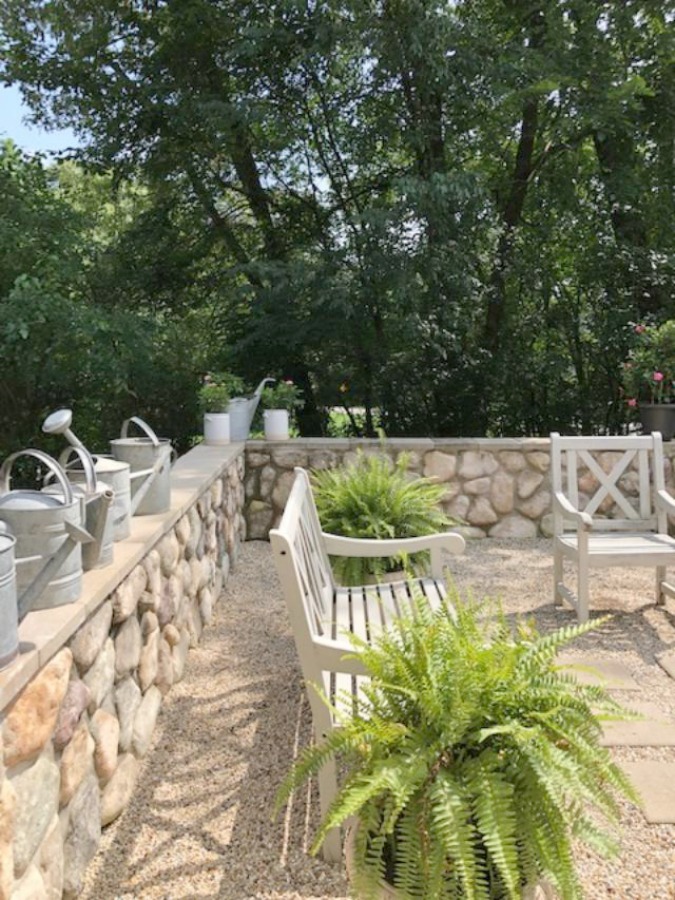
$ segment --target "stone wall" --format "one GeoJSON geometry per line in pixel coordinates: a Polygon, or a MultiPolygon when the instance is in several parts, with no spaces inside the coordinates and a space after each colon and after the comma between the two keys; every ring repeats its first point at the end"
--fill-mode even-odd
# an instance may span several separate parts
{"type": "MultiPolygon", "coordinates": [[[[281,443],[251,441],[246,444],[246,513],[249,539],[265,538],[270,528],[278,523],[293,480],[293,466],[300,466],[312,469],[336,466],[356,460],[357,450],[367,453],[385,453],[395,460],[404,452],[409,455],[409,469],[412,473],[435,477],[447,487],[442,506],[447,513],[465,523],[459,530],[469,537],[498,537],[531,538],[552,533],[549,439],[390,439],[382,446],[378,441],[297,439],[281,443]]],[[[664,445],[667,481],[671,484],[671,457],[675,455],[674,441],[664,445]]],[[[594,479],[587,474],[589,491],[593,489],[594,479]]],[[[612,454],[605,454],[610,465],[612,454]]]]}
{"type": "MultiPolygon", "coordinates": [[[[178,464],[177,504],[158,527],[156,516],[134,519],[131,539],[116,545],[116,557],[135,553],[138,558],[116,585],[4,709],[2,724],[2,764],[0,768],[0,899],[25,900],[71,898],[77,896],[84,871],[97,848],[102,828],[114,820],[129,803],[141,762],[150,745],[162,698],[183,675],[189,649],[198,643],[204,626],[208,624],[246,528],[242,517],[244,458],[228,448],[229,461],[224,464],[210,451],[188,453],[178,464]],[[160,538],[139,546],[145,532],[160,538]]],[[[22,638],[36,630],[41,614],[46,622],[77,613],[75,606],[30,614],[22,625],[22,638]]],[[[106,577],[106,570],[86,574],[84,590],[106,577]]],[[[10,668],[3,674],[5,688],[18,671],[10,668]]],[[[28,663],[20,657],[13,667],[28,663]]],[[[85,595],[80,604],[92,606],[85,595]]]]}

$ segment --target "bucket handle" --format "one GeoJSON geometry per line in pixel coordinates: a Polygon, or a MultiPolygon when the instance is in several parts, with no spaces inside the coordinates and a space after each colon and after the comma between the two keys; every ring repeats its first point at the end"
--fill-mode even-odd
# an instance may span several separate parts
{"type": "Polygon", "coordinates": [[[137,425],[150,439],[155,447],[159,446],[160,442],[157,436],[151,427],[143,420],[139,417],[133,416],[123,421],[121,429],[121,438],[126,439],[128,435],[128,428],[130,423],[137,425]]]}
{"type": "Polygon", "coordinates": [[[72,463],[69,458],[73,455],[78,456],[82,464],[85,478],[86,494],[97,494],[98,483],[93,458],[87,449],[80,446],[72,445],[64,449],[59,457],[58,461],[66,474],[72,470],[72,463]]]}
{"type": "Polygon", "coordinates": [[[42,451],[34,449],[25,449],[11,454],[4,462],[0,470],[0,493],[6,493],[10,491],[10,484],[11,470],[14,462],[18,457],[29,456],[35,458],[49,469],[62,489],[64,506],[70,506],[73,502],[73,496],[71,486],[63,470],[56,460],[42,451]]]}

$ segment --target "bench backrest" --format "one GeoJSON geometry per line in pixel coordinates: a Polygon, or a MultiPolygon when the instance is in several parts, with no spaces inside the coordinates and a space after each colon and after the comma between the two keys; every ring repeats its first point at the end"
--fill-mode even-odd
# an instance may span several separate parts
{"type": "Polygon", "coordinates": [[[309,641],[315,635],[334,637],[329,632],[332,620],[332,607],[335,587],[329,560],[324,548],[321,533],[321,527],[313,497],[308,473],[304,469],[295,468],[296,476],[279,527],[270,531],[270,539],[282,585],[288,603],[292,626],[295,634],[304,634],[309,641]]]}
{"type": "MultiPolygon", "coordinates": [[[[655,503],[655,491],[665,488],[662,442],[661,435],[657,433],[642,436],[568,437],[553,433],[551,437],[551,483],[553,491],[561,493],[578,509],[594,517],[594,529],[608,531],[667,531],[666,515],[658,512],[655,503]]],[[[558,512],[554,512],[554,533],[575,527],[558,512]]]]}

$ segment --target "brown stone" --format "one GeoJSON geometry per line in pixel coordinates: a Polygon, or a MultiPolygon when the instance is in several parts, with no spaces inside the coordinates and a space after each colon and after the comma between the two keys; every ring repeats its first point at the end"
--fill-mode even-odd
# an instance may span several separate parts
{"type": "Polygon", "coordinates": [[[29,683],[8,712],[2,728],[4,747],[4,763],[9,767],[38,755],[51,736],[57,721],[61,704],[66,694],[72,662],[72,654],[69,648],[63,648],[29,683]]]}
{"type": "Polygon", "coordinates": [[[499,471],[493,477],[490,489],[490,498],[492,505],[496,512],[502,515],[512,512],[514,503],[514,479],[512,475],[499,471]]]}
{"type": "Polygon", "coordinates": [[[71,740],[66,746],[61,757],[60,770],[60,787],[59,800],[60,806],[66,805],[72,798],[87,774],[91,767],[94,749],[94,741],[89,732],[86,722],[82,721],[75,732],[71,740]]]}
{"type": "Polygon", "coordinates": [[[162,633],[164,638],[171,648],[172,647],[179,643],[180,637],[180,633],[176,627],[172,624],[167,624],[164,629],[162,633]]]}
{"type": "Polygon", "coordinates": [[[140,764],[133,754],[128,753],[121,757],[118,767],[104,789],[101,798],[101,826],[106,826],[121,814],[128,804],[132,796],[140,764]]]}
{"type": "Polygon", "coordinates": [[[102,710],[97,710],[92,717],[90,727],[94,740],[94,762],[96,773],[101,783],[106,783],[117,768],[120,727],[116,716],[102,710]]]}
{"type": "Polygon", "coordinates": [[[292,471],[283,471],[279,476],[272,492],[272,502],[275,507],[280,510],[284,508],[295,478],[295,473],[292,471]]]}
{"type": "Polygon", "coordinates": [[[16,810],[16,795],[11,782],[4,777],[0,785],[0,900],[8,900],[11,896],[14,880],[13,839],[16,810]]]}
{"type": "Polygon", "coordinates": [[[537,527],[535,523],[518,515],[514,514],[505,518],[490,529],[489,536],[496,538],[531,538],[536,537],[537,531],[537,527]]]}
{"type": "Polygon", "coordinates": [[[173,684],[174,678],[174,672],[171,646],[163,639],[159,641],[157,675],[155,680],[155,684],[164,696],[168,692],[173,684]]]}
{"type": "Polygon", "coordinates": [[[537,490],[544,480],[543,475],[529,468],[518,475],[518,488],[517,490],[519,498],[526,499],[532,495],[537,490]]]}
{"type": "Polygon", "coordinates": [[[125,621],[119,630],[115,639],[115,674],[116,680],[120,680],[137,668],[140,658],[142,644],[141,629],[137,618],[133,616],[125,621]]]}
{"type": "Polygon", "coordinates": [[[491,481],[489,477],[480,477],[482,478],[473,479],[465,482],[463,486],[465,493],[469,495],[483,495],[488,493],[491,485],[491,481]]]}
{"type": "Polygon", "coordinates": [[[499,454],[499,458],[506,472],[515,473],[519,472],[525,468],[526,464],[523,453],[516,451],[503,451],[499,454]]]}
{"type": "Polygon", "coordinates": [[[531,467],[541,473],[546,473],[550,467],[550,456],[548,453],[541,451],[534,451],[527,454],[527,461],[531,467]]]}
{"type": "Polygon", "coordinates": [[[142,650],[138,670],[138,681],[142,692],[146,691],[154,681],[157,675],[158,661],[158,653],[160,634],[158,627],[147,635],[142,650]]]}
{"type": "Polygon", "coordinates": [[[56,815],[49,827],[35,859],[43,881],[46,900],[61,900],[63,891],[64,873],[64,862],[63,843],[59,819],[56,815]]]}
{"type": "Polygon", "coordinates": [[[520,503],[518,508],[520,513],[534,520],[540,519],[545,512],[551,509],[551,494],[547,491],[543,490],[536,493],[530,498],[524,502],[520,503]]]}
{"type": "Polygon", "coordinates": [[[459,475],[464,479],[471,480],[486,475],[491,475],[499,468],[499,464],[491,453],[472,451],[467,451],[462,454],[459,470],[459,475]]]}
{"type": "Polygon", "coordinates": [[[493,524],[498,521],[498,517],[487,498],[483,497],[478,497],[472,504],[466,516],[468,523],[474,526],[487,526],[493,524]]]}
{"type": "Polygon", "coordinates": [[[73,658],[80,671],[84,672],[93,664],[109,634],[113,612],[112,603],[107,601],[80,627],[70,643],[70,647],[73,654],[73,658]]]}
{"type": "Polygon", "coordinates": [[[55,749],[60,750],[70,741],[82,714],[89,704],[91,697],[88,687],[80,680],[73,680],[69,684],[63,701],[61,705],[53,738],[55,749]]]}
{"type": "Polygon", "coordinates": [[[425,455],[424,464],[424,475],[427,477],[432,477],[437,479],[441,482],[451,481],[455,477],[457,466],[457,459],[455,455],[451,455],[440,451],[431,451],[425,455]]]}

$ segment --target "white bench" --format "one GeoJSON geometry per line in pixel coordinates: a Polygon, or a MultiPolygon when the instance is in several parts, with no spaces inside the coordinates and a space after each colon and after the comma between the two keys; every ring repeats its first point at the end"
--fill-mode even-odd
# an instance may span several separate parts
{"type": "MultiPolygon", "coordinates": [[[[416,591],[421,591],[434,609],[445,601],[445,585],[443,579],[443,553],[458,554],[464,550],[464,540],[460,534],[446,533],[406,539],[374,540],[346,538],[322,532],[307,472],[297,467],[295,480],[279,527],[270,531],[270,541],[288,610],[305,684],[319,686],[332,701],[345,692],[356,693],[360,676],[364,673],[357,660],[344,658],[355,651],[346,634],[352,633],[369,642],[396,617],[411,611],[411,601],[416,591]],[[334,582],[328,555],[359,557],[387,557],[401,552],[413,553],[426,550],[431,552],[430,576],[392,583],[342,588],[334,582]]],[[[315,741],[320,741],[334,726],[332,713],[314,689],[308,688],[315,741]]],[[[327,763],[319,774],[320,811],[325,814],[336,791],[336,772],[334,763],[327,763]]],[[[340,836],[336,831],[324,843],[324,857],[336,862],[341,856],[340,836]]]]}
{"type": "Polygon", "coordinates": [[[563,437],[554,432],[551,436],[551,481],[553,494],[554,546],[554,603],[569,602],[575,609],[580,622],[587,621],[589,613],[589,570],[594,567],[654,567],[656,574],[656,604],[663,604],[666,596],[675,597],[675,587],[666,581],[666,566],[675,564],[675,540],[668,535],[668,515],[675,515],[675,501],[665,490],[662,438],[659,433],[642,436],[616,437],[563,437]],[[577,589],[575,593],[564,584],[563,565],[566,558],[577,566],[577,589]]]}

